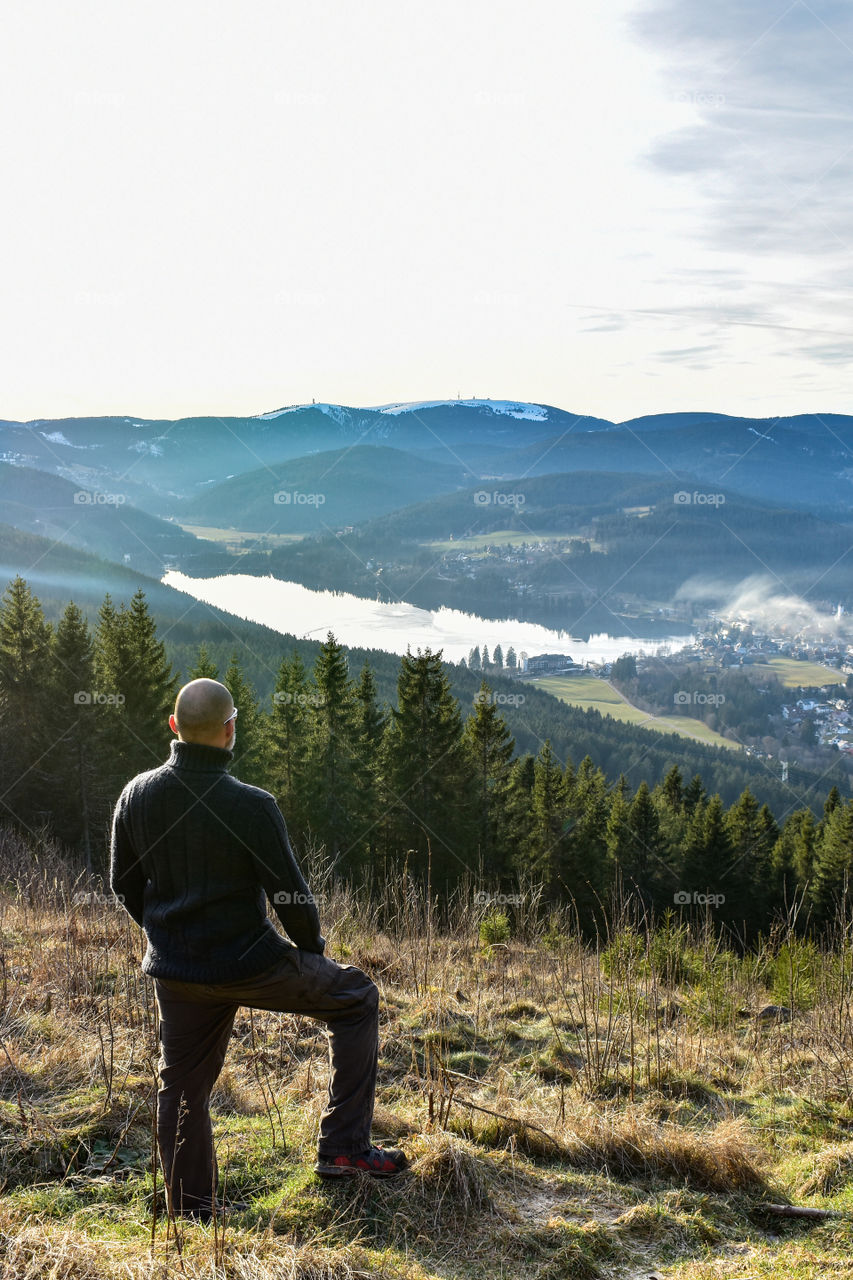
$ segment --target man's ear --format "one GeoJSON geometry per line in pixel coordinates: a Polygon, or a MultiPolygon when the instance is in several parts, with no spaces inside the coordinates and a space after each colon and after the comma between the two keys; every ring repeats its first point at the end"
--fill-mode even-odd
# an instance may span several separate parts
{"type": "Polygon", "coordinates": [[[174,714],[171,714],[169,718],[169,726],[172,731],[176,734],[178,733],[178,727],[175,718],[174,714]]]}

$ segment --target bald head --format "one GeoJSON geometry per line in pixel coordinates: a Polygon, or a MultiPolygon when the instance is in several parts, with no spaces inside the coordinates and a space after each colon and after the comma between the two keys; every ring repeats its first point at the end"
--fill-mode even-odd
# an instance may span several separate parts
{"type": "Polygon", "coordinates": [[[223,736],[229,737],[233,729],[233,721],[226,728],[226,723],[234,713],[234,703],[230,691],[220,682],[206,678],[199,678],[183,686],[177,696],[174,715],[169,723],[183,741],[219,745],[223,736]]]}

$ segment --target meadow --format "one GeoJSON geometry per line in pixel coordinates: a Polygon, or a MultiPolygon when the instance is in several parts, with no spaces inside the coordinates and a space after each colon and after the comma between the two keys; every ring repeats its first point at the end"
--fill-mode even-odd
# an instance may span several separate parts
{"type": "Polygon", "coordinates": [[[670,918],[649,929],[629,901],[614,905],[607,936],[584,940],[569,909],[546,910],[534,884],[504,896],[469,884],[432,901],[404,875],[359,891],[332,883],[320,857],[309,861],[309,881],[320,894],[329,955],[369,970],[381,991],[380,1066],[374,1137],[405,1146],[412,1172],[390,1183],[322,1184],[312,1173],[316,1127],[327,1093],[327,1045],[320,1026],[288,1015],[241,1011],[213,1101],[215,1139],[226,1196],[249,1204],[212,1227],[169,1220],[153,1138],[157,1053],[153,987],[139,970],[143,935],[96,881],[72,870],[49,839],[28,844],[2,831],[0,1083],[0,1264],[3,1276],[84,1280],[177,1276],[307,1280],[376,1276],[414,1280],[479,1277],[665,1277],[678,1280],[815,1278],[853,1274],[853,1022],[851,1018],[853,928],[840,922],[824,946],[799,938],[788,920],[746,956],[723,944],[708,917],[670,918]],[[777,1207],[791,1204],[831,1212],[818,1220],[784,1218],[777,1207]]]}
{"type": "Polygon", "coordinates": [[[619,720],[662,733],[674,733],[710,744],[725,747],[732,750],[740,750],[739,744],[723,737],[698,718],[672,715],[664,716],[653,716],[628,702],[607,680],[588,674],[574,674],[569,676],[548,676],[531,679],[532,683],[567,703],[584,709],[591,708],[619,720]]]}

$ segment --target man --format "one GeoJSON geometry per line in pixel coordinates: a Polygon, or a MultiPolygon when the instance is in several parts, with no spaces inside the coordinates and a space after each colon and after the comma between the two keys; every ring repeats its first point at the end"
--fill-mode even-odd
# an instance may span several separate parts
{"type": "Polygon", "coordinates": [[[208,1221],[216,1211],[217,1170],[209,1111],[209,1095],[223,1064],[236,1010],[241,1006],[304,1014],[323,1021],[329,1029],[330,1061],[329,1099],[320,1121],[316,1172],[325,1178],[361,1173],[382,1177],[395,1176],[409,1164],[401,1151],[370,1146],[378,1054],[378,988],[360,969],[325,958],[317,908],[291,849],[282,816],[272,794],[234,779],[227,771],[235,743],[237,711],[228,688],[213,679],[195,679],[181,688],[169,724],[176,736],[166,763],[129,781],[116,804],[112,826],[110,885],[148,937],[142,969],[153,978],[159,1017],[160,1085],[157,1101],[158,1137],[170,1211],[208,1221]],[[283,938],[266,915],[265,892],[291,940],[283,938]]]}

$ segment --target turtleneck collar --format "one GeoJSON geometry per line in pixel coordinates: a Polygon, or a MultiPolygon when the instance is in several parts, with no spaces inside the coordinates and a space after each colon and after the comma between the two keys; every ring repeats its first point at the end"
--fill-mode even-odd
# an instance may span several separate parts
{"type": "Polygon", "coordinates": [[[234,754],[232,750],[204,744],[194,743],[173,739],[170,745],[170,757],[167,763],[174,767],[194,770],[211,771],[224,771],[232,759],[234,754]]]}

